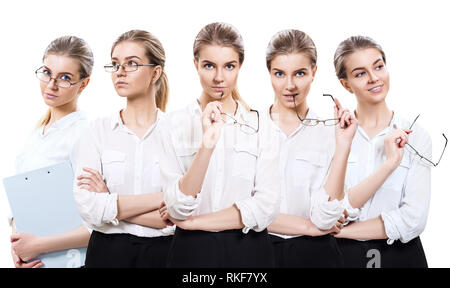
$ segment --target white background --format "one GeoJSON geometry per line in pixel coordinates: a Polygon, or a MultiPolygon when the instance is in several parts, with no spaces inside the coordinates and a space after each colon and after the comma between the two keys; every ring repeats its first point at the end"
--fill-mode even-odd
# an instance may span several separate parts
{"type": "MultiPolygon", "coordinates": [[[[346,1],[303,1],[299,0],[255,1],[231,0],[209,1],[91,1],[79,0],[75,1],[2,1],[0,21],[1,94],[0,99],[1,134],[0,179],[14,174],[15,160],[29,133],[46,110],[34,72],[41,64],[42,55],[47,45],[54,39],[63,35],[75,35],[86,40],[94,52],[95,65],[90,84],[81,96],[79,105],[92,119],[115,111],[124,105],[125,101],[115,94],[109,75],[101,67],[109,62],[111,44],[120,34],[131,29],[145,29],[157,36],[165,47],[167,59],[166,69],[171,89],[168,111],[184,106],[200,95],[200,85],[193,65],[192,47],[195,36],[202,27],[211,22],[221,21],[231,23],[241,32],[245,43],[246,53],[238,84],[241,95],[253,108],[262,109],[273,103],[273,95],[269,75],[265,66],[265,50],[272,35],[281,29],[294,28],[305,31],[315,41],[318,51],[318,71],[308,98],[309,105],[322,116],[331,115],[332,105],[320,96],[325,92],[337,96],[343,104],[351,109],[355,108],[355,99],[342,88],[335,76],[332,61],[336,46],[347,37],[358,34],[372,37],[382,45],[387,56],[387,67],[391,76],[391,87],[387,102],[396,113],[411,119],[420,112],[419,123],[429,131],[433,140],[433,149],[435,158],[444,145],[440,133],[445,132],[450,136],[449,84],[450,50],[448,1],[429,0],[425,1],[346,1]]],[[[446,152],[442,164],[432,171],[432,198],[427,227],[421,237],[430,267],[450,267],[450,252],[447,239],[450,235],[448,221],[450,151],[446,152]]],[[[0,267],[12,267],[9,239],[10,230],[5,219],[6,197],[0,184],[0,215],[5,221],[0,221],[0,267]]]]}

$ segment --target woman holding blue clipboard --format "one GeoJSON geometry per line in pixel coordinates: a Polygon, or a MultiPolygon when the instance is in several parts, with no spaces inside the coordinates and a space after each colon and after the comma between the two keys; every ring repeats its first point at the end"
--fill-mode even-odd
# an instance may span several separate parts
{"type": "MultiPolygon", "coordinates": [[[[73,147],[86,126],[86,116],[81,112],[77,110],[77,99],[89,83],[94,61],[92,52],[86,43],[81,39],[74,36],[65,36],[56,39],[50,43],[44,54],[42,67],[35,71],[37,77],[40,81],[41,94],[49,110],[39,123],[38,127],[30,136],[22,152],[17,159],[17,172],[22,173],[53,165],[70,160],[73,147]]],[[[13,232],[11,236],[12,247],[11,252],[16,268],[38,268],[44,265],[40,259],[32,260],[42,254],[57,251],[87,246],[90,234],[87,228],[83,226],[68,232],[56,235],[41,237],[24,233],[16,233],[13,218],[11,214],[10,221],[13,232]]]]}

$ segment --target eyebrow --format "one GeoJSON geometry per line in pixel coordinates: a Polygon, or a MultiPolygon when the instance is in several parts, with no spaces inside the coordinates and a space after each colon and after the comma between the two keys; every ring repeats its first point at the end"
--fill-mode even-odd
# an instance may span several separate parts
{"type": "MultiPolygon", "coordinates": [[[[352,73],[357,70],[362,70],[365,68],[361,67],[356,67],[358,68],[354,68],[351,72],[352,73]]],[[[379,58],[371,65],[374,65],[380,61],[383,61],[381,60],[383,59],[379,58]]]]}
{"type": "MultiPolygon", "coordinates": [[[[67,75],[65,74],[73,76],[75,75],[69,72],[61,72],[57,74],[59,75],[63,74],[61,75],[67,75]]],[[[51,73],[52,71],[52,69],[45,65],[44,64],[44,68],[48,69],[48,71],[49,69],[51,73]]]]}
{"type": "MultiPolygon", "coordinates": [[[[308,68],[304,67],[299,69],[298,69],[293,72],[296,73],[302,71],[308,71],[308,68]]],[[[270,69],[272,70],[276,70],[278,72],[284,72],[282,73],[286,72],[282,70],[283,69],[275,68],[270,69]]]]}
{"type": "MultiPolygon", "coordinates": [[[[140,60],[142,60],[140,57],[136,56],[129,56],[125,57],[125,60],[130,60],[128,59],[136,58],[140,60]]],[[[114,60],[118,60],[118,58],[117,57],[113,57],[110,59],[114,60]]]]}
{"type": "MultiPolygon", "coordinates": [[[[207,60],[202,60],[201,64],[202,63],[208,63],[215,64],[213,61],[207,60]]],[[[226,65],[228,64],[232,64],[239,63],[235,60],[231,61],[225,63],[226,65]]]]}

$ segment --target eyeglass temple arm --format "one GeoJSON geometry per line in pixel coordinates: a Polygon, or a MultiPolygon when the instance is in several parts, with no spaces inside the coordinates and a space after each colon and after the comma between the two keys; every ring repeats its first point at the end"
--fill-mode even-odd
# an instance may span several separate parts
{"type": "Polygon", "coordinates": [[[446,148],[448,141],[448,140],[444,133],[442,133],[442,134],[445,139],[445,144],[439,159],[437,163],[435,165],[437,166],[440,162],[442,158],[446,148]]]}
{"type": "Polygon", "coordinates": [[[323,96],[327,97],[331,97],[331,98],[333,101],[334,103],[335,101],[334,97],[330,94],[323,94],[323,96]]]}

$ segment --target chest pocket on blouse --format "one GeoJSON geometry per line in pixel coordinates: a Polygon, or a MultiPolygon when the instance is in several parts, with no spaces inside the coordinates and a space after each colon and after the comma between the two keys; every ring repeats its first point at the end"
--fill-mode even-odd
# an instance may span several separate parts
{"type": "Polygon", "coordinates": [[[101,159],[103,170],[103,176],[105,177],[107,185],[120,185],[124,183],[125,173],[125,166],[126,154],[118,151],[110,150],[104,150],[101,155],[101,159]]]}
{"type": "Polygon", "coordinates": [[[316,187],[321,185],[323,181],[322,176],[326,176],[321,173],[326,167],[327,161],[327,154],[315,151],[299,151],[295,154],[295,158],[293,167],[293,171],[291,171],[291,174],[294,179],[294,186],[312,186],[316,187]]]}
{"type": "Polygon", "coordinates": [[[177,148],[176,150],[176,154],[178,159],[182,165],[184,170],[184,173],[186,173],[193,161],[198,150],[198,148],[177,148]]]}
{"type": "Polygon", "coordinates": [[[256,163],[257,153],[256,147],[251,147],[244,145],[233,145],[233,166],[232,176],[242,177],[248,180],[254,180],[256,163]]]}
{"type": "Polygon", "coordinates": [[[400,164],[391,174],[386,180],[382,186],[384,188],[389,188],[390,190],[401,191],[405,182],[407,176],[410,168],[411,167],[410,163],[410,159],[406,153],[405,153],[400,164]]]}

